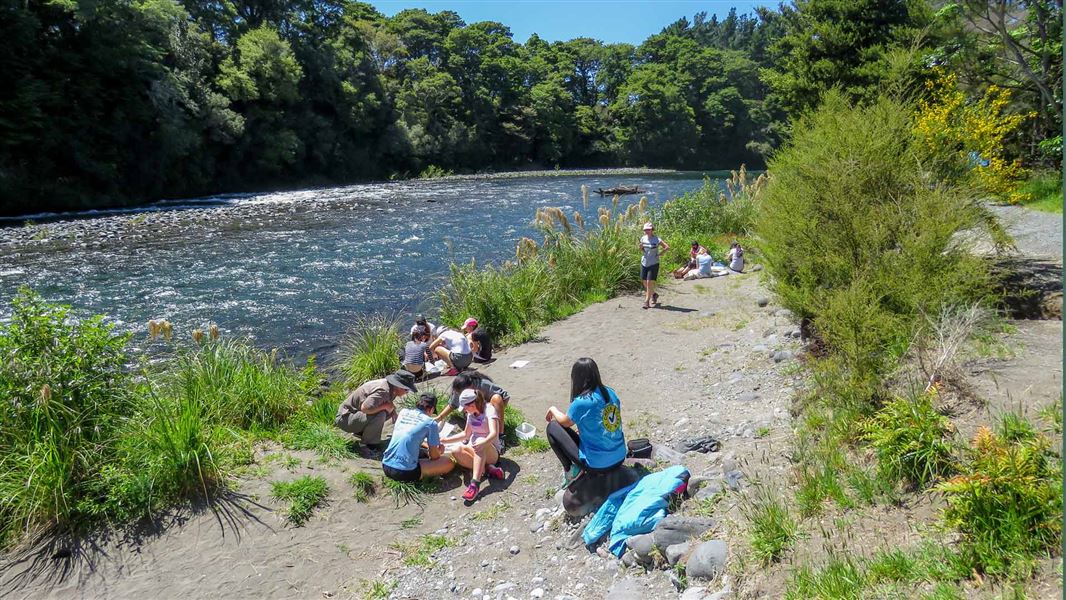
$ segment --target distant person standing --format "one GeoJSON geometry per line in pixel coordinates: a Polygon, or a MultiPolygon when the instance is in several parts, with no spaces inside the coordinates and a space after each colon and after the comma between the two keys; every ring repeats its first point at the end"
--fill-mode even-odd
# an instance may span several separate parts
{"type": "Polygon", "coordinates": [[[488,333],[485,328],[480,326],[477,320],[472,317],[465,320],[462,331],[466,334],[470,344],[474,362],[485,363],[492,360],[492,341],[488,333]]]}
{"type": "Polygon", "coordinates": [[[415,316],[415,323],[411,328],[410,333],[414,334],[418,328],[424,329],[427,335],[431,337],[436,337],[435,333],[438,328],[437,326],[427,320],[423,315],[420,314],[415,316]]]}
{"type": "Polygon", "coordinates": [[[638,247],[642,251],[641,266],[641,279],[645,288],[645,301],[642,308],[647,309],[654,305],[658,305],[658,295],[655,291],[656,282],[659,270],[660,256],[660,247],[664,252],[669,250],[669,245],[654,234],[654,225],[650,222],[646,222],[643,228],[644,234],[640,239],[638,247]]]}

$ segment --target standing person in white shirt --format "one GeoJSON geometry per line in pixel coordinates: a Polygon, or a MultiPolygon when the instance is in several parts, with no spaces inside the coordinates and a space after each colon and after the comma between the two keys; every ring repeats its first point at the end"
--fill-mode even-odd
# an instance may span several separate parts
{"type": "Polygon", "coordinates": [[[450,369],[443,374],[447,376],[454,376],[471,364],[473,357],[469,341],[465,335],[455,330],[444,330],[430,345],[428,350],[431,354],[445,361],[450,369]]]}
{"type": "Polygon", "coordinates": [[[638,246],[642,252],[641,265],[641,279],[645,288],[645,301],[642,308],[647,309],[653,305],[658,305],[658,295],[655,291],[655,287],[659,269],[660,253],[660,247],[664,252],[669,250],[669,245],[654,234],[654,226],[650,221],[643,226],[644,234],[640,239],[638,246]]]}

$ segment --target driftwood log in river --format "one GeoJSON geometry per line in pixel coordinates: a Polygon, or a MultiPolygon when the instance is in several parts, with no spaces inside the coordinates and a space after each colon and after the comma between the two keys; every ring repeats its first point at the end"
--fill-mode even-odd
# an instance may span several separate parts
{"type": "Polygon", "coordinates": [[[594,191],[601,196],[608,195],[629,195],[645,193],[645,190],[641,190],[638,186],[616,186],[608,189],[599,188],[594,191]]]}

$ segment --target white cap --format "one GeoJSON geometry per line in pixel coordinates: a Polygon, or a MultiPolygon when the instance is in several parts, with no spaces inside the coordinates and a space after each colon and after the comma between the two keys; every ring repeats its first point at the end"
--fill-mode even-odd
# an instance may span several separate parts
{"type": "Polygon", "coordinates": [[[643,230],[650,230],[655,228],[651,222],[646,222],[643,227],[643,230]]]}
{"type": "Polygon", "coordinates": [[[460,406],[465,406],[474,403],[476,400],[477,394],[476,390],[472,389],[466,389],[461,392],[459,396],[459,402],[460,406]]]}

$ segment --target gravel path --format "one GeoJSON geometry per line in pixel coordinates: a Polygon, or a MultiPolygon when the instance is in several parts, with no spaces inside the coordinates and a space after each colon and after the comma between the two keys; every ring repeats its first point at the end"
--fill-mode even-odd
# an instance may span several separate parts
{"type": "Polygon", "coordinates": [[[989,208],[998,216],[1014,238],[1020,253],[1033,257],[1054,259],[1062,262],[1063,218],[1061,214],[1041,212],[1017,206],[1003,205],[994,205],[989,208]]]}

